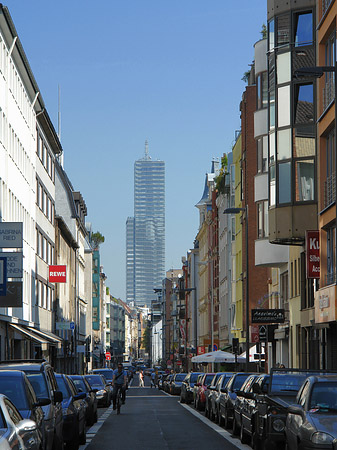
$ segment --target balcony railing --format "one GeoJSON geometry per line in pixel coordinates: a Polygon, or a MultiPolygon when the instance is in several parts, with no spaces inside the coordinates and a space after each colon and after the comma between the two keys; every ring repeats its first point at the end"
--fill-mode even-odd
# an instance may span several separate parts
{"type": "Polygon", "coordinates": [[[334,0],[322,0],[322,16],[323,16],[329,7],[330,5],[334,0]]]}
{"type": "Polygon", "coordinates": [[[326,180],[324,184],[324,208],[326,208],[336,201],[336,180],[335,173],[332,173],[326,180]]]}
{"type": "Polygon", "coordinates": [[[325,111],[327,107],[331,104],[335,97],[335,91],[334,74],[330,74],[329,78],[325,77],[325,85],[323,89],[323,111],[325,111]]]}
{"type": "Polygon", "coordinates": [[[325,280],[325,286],[328,286],[336,283],[336,272],[332,272],[327,274],[326,273],[325,280]]]}

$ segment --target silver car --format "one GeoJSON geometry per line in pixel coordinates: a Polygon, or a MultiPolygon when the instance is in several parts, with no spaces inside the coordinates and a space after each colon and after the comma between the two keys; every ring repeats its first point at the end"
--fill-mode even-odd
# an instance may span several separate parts
{"type": "Polygon", "coordinates": [[[11,401],[4,395],[0,393],[0,449],[5,450],[9,449],[16,450],[40,450],[41,443],[37,429],[36,423],[34,421],[27,419],[23,419],[20,413],[11,401]]]}

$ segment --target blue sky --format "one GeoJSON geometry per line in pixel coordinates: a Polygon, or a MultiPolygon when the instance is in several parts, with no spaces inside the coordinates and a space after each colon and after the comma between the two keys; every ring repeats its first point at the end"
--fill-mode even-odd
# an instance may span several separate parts
{"type": "Polygon", "coordinates": [[[206,171],[210,170],[212,159],[230,151],[236,130],[240,128],[239,104],[245,85],[241,79],[254,57],[254,43],[261,38],[262,23],[266,23],[266,0],[243,0],[235,2],[227,0],[98,0],[91,2],[84,0],[60,0],[56,2],[43,0],[9,0],[3,4],[8,7],[51,118],[57,130],[58,86],[61,90],[61,140],[64,150],[65,168],[76,190],[80,190],[85,199],[88,210],[88,221],[106,237],[102,248],[102,261],[110,290],[114,296],[125,298],[125,224],[127,217],[133,215],[133,162],[144,155],[145,140],[149,140],[149,152],[153,159],[165,160],[166,165],[166,269],[181,267],[181,259],[193,245],[199,224],[198,210],[194,206],[202,195],[206,171]]]}

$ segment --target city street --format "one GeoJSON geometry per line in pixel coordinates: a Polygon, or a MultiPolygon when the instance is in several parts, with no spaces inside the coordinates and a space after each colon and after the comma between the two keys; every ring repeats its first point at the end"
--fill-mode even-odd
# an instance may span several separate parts
{"type": "Polygon", "coordinates": [[[212,450],[224,449],[235,450],[239,448],[250,448],[242,445],[238,439],[233,439],[230,434],[207,419],[201,414],[196,412],[188,406],[180,405],[178,396],[172,396],[149,386],[149,380],[147,376],[144,388],[138,388],[138,377],[137,375],[127,393],[126,403],[123,407],[119,416],[112,410],[112,405],[107,409],[101,409],[98,422],[87,433],[87,444],[80,447],[80,450],[86,450],[117,448],[129,449],[150,450],[166,449],[183,450],[193,449],[204,450],[212,448],[212,450]]]}

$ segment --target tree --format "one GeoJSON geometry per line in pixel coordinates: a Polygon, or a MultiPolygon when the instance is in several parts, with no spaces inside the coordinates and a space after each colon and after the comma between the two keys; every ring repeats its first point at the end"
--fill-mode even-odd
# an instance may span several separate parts
{"type": "Polygon", "coordinates": [[[267,39],[267,28],[265,24],[262,24],[262,28],[260,32],[261,33],[262,39],[267,39]]]}
{"type": "Polygon", "coordinates": [[[151,347],[150,349],[151,343],[151,322],[149,321],[147,321],[147,325],[144,331],[142,338],[142,346],[145,350],[146,353],[150,354],[151,347]]]}
{"type": "Polygon", "coordinates": [[[95,250],[97,250],[102,242],[103,244],[105,240],[105,237],[98,231],[94,233],[92,233],[91,238],[91,243],[93,246],[95,250]]]}
{"type": "Polygon", "coordinates": [[[224,193],[225,191],[225,178],[227,174],[228,176],[228,159],[226,154],[225,153],[221,159],[221,167],[219,173],[219,174],[215,179],[216,184],[216,188],[219,193],[224,193]]]}

